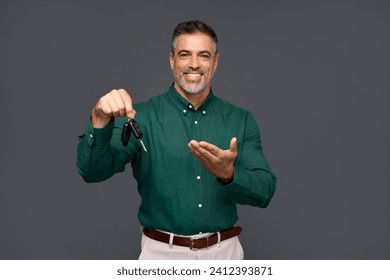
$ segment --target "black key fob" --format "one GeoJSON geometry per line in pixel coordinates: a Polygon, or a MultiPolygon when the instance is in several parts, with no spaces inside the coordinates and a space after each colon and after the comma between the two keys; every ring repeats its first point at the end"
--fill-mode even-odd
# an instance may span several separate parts
{"type": "Polygon", "coordinates": [[[139,127],[137,121],[136,123],[135,119],[130,119],[129,123],[128,121],[131,130],[133,133],[136,139],[140,139],[144,136],[143,135],[139,127]]]}
{"type": "Polygon", "coordinates": [[[126,122],[125,122],[123,126],[121,137],[121,140],[124,146],[127,146],[131,135],[130,120],[126,122]]]}

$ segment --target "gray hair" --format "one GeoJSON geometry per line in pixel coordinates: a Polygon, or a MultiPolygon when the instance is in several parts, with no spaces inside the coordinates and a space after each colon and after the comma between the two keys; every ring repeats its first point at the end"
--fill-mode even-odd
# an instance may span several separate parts
{"type": "Polygon", "coordinates": [[[171,52],[173,56],[176,45],[177,37],[182,34],[192,34],[198,32],[203,33],[210,36],[213,40],[213,45],[215,53],[219,52],[218,51],[217,47],[218,43],[217,35],[216,34],[212,27],[198,20],[194,20],[192,21],[188,21],[179,23],[176,27],[173,32],[172,38],[171,51],[171,52]]]}

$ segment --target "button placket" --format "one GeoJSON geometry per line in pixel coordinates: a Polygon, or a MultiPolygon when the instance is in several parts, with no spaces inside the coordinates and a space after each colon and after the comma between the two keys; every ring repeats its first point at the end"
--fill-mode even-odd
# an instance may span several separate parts
{"type": "MultiPolygon", "coordinates": [[[[196,177],[197,184],[198,183],[200,184],[199,187],[199,192],[202,193],[201,186],[202,182],[201,184],[201,177],[202,176],[198,175],[196,177]]],[[[198,203],[198,209],[201,209],[203,206],[203,204],[199,202],[198,203]]],[[[202,195],[199,196],[202,197],[202,195]]]]}
{"type": "Polygon", "coordinates": [[[203,117],[206,115],[206,111],[202,110],[198,110],[194,112],[193,123],[195,126],[199,126],[203,117]]]}
{"type": "MultiPolygon", "coordinates": [[[[204,168],[197,158],[194,157],[193,181],[194,195],[194,199],[193,203],[194,209],[196,213],[197,221],[202,224],[206,220],[205,211],[205,207],[204,203],[205,199],[204,194],[203,187],[202,173],[204,168]]],[[[187,108],[183,108],[183,114],[189,118],[191,128],[190,129],[191,132],[190,139],[193,139],[197,141],[201,141],[201,119],[206,114],[202,112],[205,110],[196,110],[192,104],[188,104],[187,108]]]]}

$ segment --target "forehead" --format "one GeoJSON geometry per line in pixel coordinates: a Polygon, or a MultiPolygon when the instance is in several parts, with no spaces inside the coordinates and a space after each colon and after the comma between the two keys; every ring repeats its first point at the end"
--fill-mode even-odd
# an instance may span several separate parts
{"type": "Polygon", "coordinates": [[[208,35],[203,33],[197,32],[198,33],[188,34],[183,34],[179,35],[176,39],[176,44],[175,48],[177,52],[181,50],[198,51],[208,51],[213,53],[214,51],[214,43],[212,38],[208,35]]]}

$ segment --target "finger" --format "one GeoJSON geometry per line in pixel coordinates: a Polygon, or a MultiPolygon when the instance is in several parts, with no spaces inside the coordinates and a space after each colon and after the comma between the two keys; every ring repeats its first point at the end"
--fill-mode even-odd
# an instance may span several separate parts
{"type": "Polygon", "coordinates": [[[122,101],[124,105],[125,113],[129,118],[135,118],[136,113],[132,105],[132,100],[130,96],[127,92],[127,91],[123,89],[119,89],[118,92],[120,94],[122,101]]]}
{"type": "Polygon", "coordinates": [[[238,154],[237,147],[237,138],[235,137],[234,136],[231,140],[230,145],[230,149],[229,147],[230,152],[234,155],[237,155],[238,154]]]}
{"type": "Polygon", "coordinates": [[[201,141],[200,143],[199,141],[199,146],[204,149],[211,153],[212,155],[216,156],[220,155],[223,151],[223,150],[216,146],[207,142],[203,141],[201,141]]]}
{"type": "Polygon", "coordinates": [[[188,145],[188,148],[189,146],[191,152],[196,156],[200,156],[199,145],[199,143],[197,141],[193,140],[191,140],[188,145]]]}
{"type": "Polygon", "coordinates": [[[110,109],[111,114],[110,115],[115,117],[119,116],[119,111],[118,106],[114,100],[110,100],[110,102],[105,104],[107,104],[107,105],[110,109]]]}
{"type": "Polygon", "coordinates": [[[188,145],[190,146],[194,146],[198,144],[198,142],[194,140],[191,140],[188,145]]]}
{"type": "Polygon", "coordinates": [[[110,104],[114,110],[114,107],[116,111],[114,111],[114,116],[118,117],[119,116],[125,116],[126,114],[125,106],[124,102],[122,98],[122,95],[120,91],[115,89],[110,92],[110,94],[112,105],[110,102],[110,104]]]}
{"type": "Polygon", "coordinates": [[[196,159],[197,157],[197,159],[205,168],[209,170],[212,161],[207,157],[204,156],[200,151],[196,149],[192,149],[190,148],[191,153],[193,154],[196,159]]]}
{"type": "Polygon", "coordinates": [[[107,118],[111,117],[112,113],[111,108],[107,102],[106,103],[105,98],[102,98],[100,102],[98,103],[96,109],[98,110],[96,111],[100,117],[107,118]]]}
{"type": "Polygon", "coordinates": [[[190,140],[189,146],[192,153],[199,159],[203,161],[211,161],[215,160],[216,157],[206,149],[205,149],[199,145],[201,144],[197,142],[193,140],[191,142],[190,140]]]}
{"type": "Polygon", "coordinates": [[[199,143],[197,141],[193,140],[191,140],[188,145],[188,148],[189,146],[191,152],[197,157],[199,158],[201,156],[199,143]]]}
{"type": "Polygon", "coordinates": [[[114,100],[113,93],[113,91],[111,91],[101,98],[100,105],[101,108],[103,113],[110,117],[115,115],[118,108],[114,100]]]}
{"type": "Polygon", "coordinates": [[[117,91],[112,91],[112,93],[110,96],[110,100],[109,104],[112,110],[113,114],[113,116],[117,117],[126,115],[125,114],[125,109],[124,104],[120,96],[117,91]]]}

